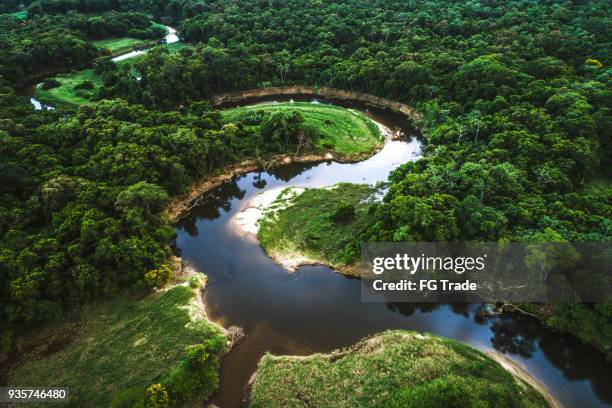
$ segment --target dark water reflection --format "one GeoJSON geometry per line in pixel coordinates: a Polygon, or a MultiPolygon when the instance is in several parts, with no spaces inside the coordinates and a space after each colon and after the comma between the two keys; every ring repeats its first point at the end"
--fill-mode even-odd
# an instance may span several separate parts
{"type": "MultiPolygon", "coordinates": [[[[521,316],[484,316],[478,304],[361,303],[360,280],[341,276],[322,266],[308,266],[291,275],[272,262],[263,252],[254,237],[238,232],[232,219],[255,196],[265,190],[287,186],[318,187],[344,181],[373,183],[386,178],[389,172],[403,162],[418,158],[420,143],[413,138],[411,142],[393,142],[371,159],[356,164],[322,163],[314,165],[288,165],[266,172],[252,172],[225,184],[207,194],[200,205],[178,223],[176,246],[184,259],[209,276],[210,284],[206,293],[206,301],[210,317],[225,326],[238,325],[245,329],[247,337],[222,360],[221,389],[212,402],[221,407],[241,406],[244,389],[261,356],[269,351],[275,354],[305,354],[328,351],[351,344],[363,337],[388,329],[401,328],[433,333],[462,341],[482,350],[496,350],[523,365],[550,390],[565,406],[588,407],[606,406],[612,402],[612,368],[601,353],[571,337],[548,331],[536,322],[521,316]]],[[[398,131],[409,128],[395,116],[369,112],[380,122],[398,131]]]]}

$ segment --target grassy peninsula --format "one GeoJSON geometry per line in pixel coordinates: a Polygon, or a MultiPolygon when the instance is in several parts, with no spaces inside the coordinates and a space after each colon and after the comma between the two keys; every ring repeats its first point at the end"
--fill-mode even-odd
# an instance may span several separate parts
{"type": "Polygon", "coordinates": [[[93,44],[98,48],[105,49],[109,49],[113,55],[116,55],[126,53],[138,48],[144,47],[148,45],[153,45],[157,42],[154,40],[146,40],[127,37],[122,37],[120,38],[112,38],[101,40],[94,41],[93,44]]]}
{"type": "Polygon", "coordinates": [[[151,294],[140,300],[128,295],[115,297],[112,301],[93,303],[87,306],[78,318],[39,330],[36,334],[19,341],[23,353],[9,380],[9,384],[20,385],[27,384],[52,387],[69,387],[71,402],[76,406],[131,406],[145,398],[147,388],[153,384],[161,384],[172,401],[188,401],[194,398],[208,398],[218,385],[218,356],[225,347],[225,338],[219,329],[208,321],[198,305],[198,292],[205,283],[205,277],[197,273],[191,280],[165,290],[151,294]],[[204,351],[207,356],[196,368],[192,363],[194,356],[201,356],[204,351]]]}
{"type": "Polygon", "coordinates": [[[76,108],[82,105],[93,103],[97,91],[102,85],[102,81],[99,75],[95,74],[93,69],[85,69],[85,70],[57,76],[53,78],[57,82],[57,86],[47,89],[40,83],[36,88],[36,97],[42,102],[48,105],[56,107],[76,108]]]}
{"type": "Polygon", "coordinates": [[[291,194],[291,188],[281,193],[275,202],[264,212],[259,224],[258,238],[263,249],[279,263],[291,269],[298,265],[289,263],[297,259],[303,264],[314,263],[323,263],[347,273],[346,264],[354,258],[354,247],[350,244],[354,242],[357,235],[372,222],[373,218],[369,210],[372,196],[376,190],[372,186],[346,183],[341,183],[327,188],[308,189],[299,194],[291,194]]]}
{"type": "Polygon", "coordinates": [[[546,399],[524,380],[515,377],[486,355],[468,346],[455,341],[432,335],[399,330],[385,332],[363,340],[343,350],[336,350],[329,354],[316,354],[306,357],[265,355],[260,362],[251,390],[251,407],[281,406],[286,407],[363,407],[367,406],[388,407],[458,407],[489,406],[518,407],[549,407],[546,399]]]}
{"type": "Polygon", "coordinates": [[[381,133],[376,124],[362,113],[336,106],[330,105],[299,102],[286,102],[255,105],[226,110],[222,112],[223,119],[229,123],[240,121],[258,130],[265,125],[264,118],[273,115],[287,115],[298,111],[303,119],[303,128],[308,134],[316,136],[312,143],[315,151],[323,152],[331,150],[344,157],[356,157],[363,154],[367,154],[383,144],[381,133]]]}

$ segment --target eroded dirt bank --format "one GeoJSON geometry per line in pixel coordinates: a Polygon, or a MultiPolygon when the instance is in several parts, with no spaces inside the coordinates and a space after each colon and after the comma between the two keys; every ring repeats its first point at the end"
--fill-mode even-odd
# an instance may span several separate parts
{"type": "Polygon", "coordinates": [[[277,87],[273,87],[226,93],[217,95],[213,101],[214,106],[218,107],[226,104],[235,104],[249,99],[274,96],[300,95],[309,95],[360,102],[380,108],[389,109],[396,112],[402,113],[412,120],[418,122],[422,119],[422,115],[409,105],[373,95],[354,91],[350,91],[326,87],[304,86],[296,85],[295,86],[277,87]]]}
{"type": "Polygon", "coordinates": [[[360,162],[377,153],[379,149],[374,150],[357,155],[346,156],[334,155],[330,153],[320,154],[303,154],[298,156],[284,155],[275,156],[266,160],[257,160],[253,159],[225,167],[220,173],[205,178],[201,181],[190,187],[187,193],[172,198],[165,210],[165,216],[171,222],[175,222],[180,219],[182,215],[186,213],[199,204],[203,194],[215,188],[237,176],[262,169],[265,170],[282,164],[299,163],[314,163],[332,160],[343,163],[347,163],[360,162]]]}

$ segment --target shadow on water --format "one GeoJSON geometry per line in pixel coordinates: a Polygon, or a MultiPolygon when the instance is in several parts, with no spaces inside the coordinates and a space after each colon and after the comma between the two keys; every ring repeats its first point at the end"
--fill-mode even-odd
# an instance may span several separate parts
{"type": "MultiPolygon", "coordinates": [[[[612,388],[607,386],[612,375],[612,368],[601,353],[572,337],[551,332],[533,320],[514,315],[484,316],[481,305],[462,303],[448,304],[426,303],[365,303],[361,301],[361,287],[359,279],[344,277],[323,266],[307,266],[294,273],[288,273],[269,259],[254,237],[238,230],[232,218],[243,209],[252,198],[266,190],[288,186],[319,187],[334,184],[341,181],[373,183],[386,180],[389,172],[401,164],[419,158],[420,144],[414,137],[406,141],[390,142],[377,154],[364,162],[344,164],[332,162],[305,165],[293,164],[266,171],[254,172],[238,177],[208,193],[200,205],[178,222],[176,246],[183,258],[211,278],[205,298],[210,318],[225,326],[238,325],[245,329],[247,337],[222,359],[220,390],[211,402],[223,408],[242,406],[246,386],[263,353],[304,355],[316,352],[326,352],[349,345],[364,337],[384,330],[401,328],[433,333],[462,341],[482,350],[496,350],[524,366],[566,406],[597,407],[612,404],[612,388]]],[[[367,111],[374,119],[395,131],[411,135],[415,133],[395,116],[384,112],[367,111]]]]}

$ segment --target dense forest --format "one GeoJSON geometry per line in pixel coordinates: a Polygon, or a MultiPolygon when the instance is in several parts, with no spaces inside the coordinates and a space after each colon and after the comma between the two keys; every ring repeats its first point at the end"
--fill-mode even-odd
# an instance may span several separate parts
{"type": "MultiPolygon", "coordinates": [[[[430,241],[478,240],[499,241],[609,241],[611,233],[612,83],[609,1],[414,1],[230,0],[209,1],[97,0],[41,0],[27,4],[27,19],[1,15],[0,88],[0,312],[2,349],[9,349],[13,331],[63,316],[64,312],[97,295],[112,295],[124,287],[157,286],[146,274],[167,263],[174,231],[161,215],[169,197],[182,193],[195,181],[240,158],[291,151],[295,146],[287,120],[271,121],[269,133],[256,136],[240,123],[226,125],[205,100],[220,92],[277,85],[306,84],[361,91],[412,104],[424,115],[420,124],[427,145],[425,158],[403,166],[391,176],[389,192],[375,211],[375,221],[360,233],[355,249],[361,240],[430,241]],[[12,87],[30,77],[94,66],[104,79],[98,98],[107,100],[73,111],[34,112],[25,98],[16,96],[12,87]],[[130,65],[111,64],[91,43],[96,39],[125,35],[147,38],[158,36],[142,12],[160,22],[177,22],[182,40],[194,45],[172,53],[160,46],[130,65]]],[[[572,332],[610,354],[612,307],[608,305],[562,305],[542,316],[551,326],[572,332]]],[[[25,2],[8,2],[0,10],[12,14],[25,2]]]]}

